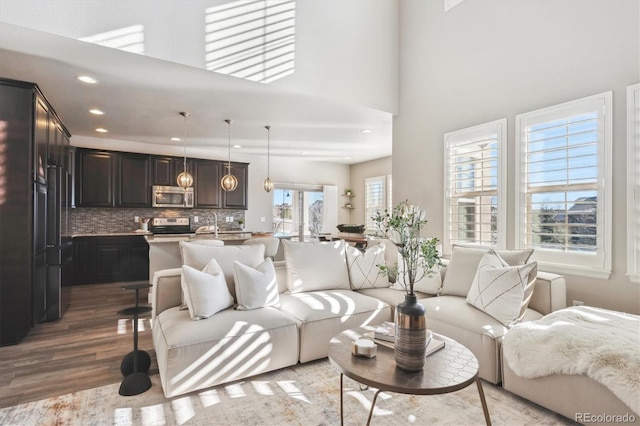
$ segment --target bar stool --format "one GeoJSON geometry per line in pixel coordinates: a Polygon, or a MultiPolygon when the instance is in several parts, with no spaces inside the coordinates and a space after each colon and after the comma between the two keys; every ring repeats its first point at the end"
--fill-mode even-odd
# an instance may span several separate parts
{"type": "Polygon", "coordinates": [[[119,390],[119,394],[125,396],[130,396],[139,394],[144,392],[151,387],[151,381],[148,375],[151,362],[149,354],[145,351],[138,349],[138,318],[139,314],[149,312],[152,308],[148,306],[139,306],[139,289],[152,287],[147,283],[140,283],[138,284],[133,284],[122,287],[123,290],[135,290],[135,306],[118,311],[118,315],[133,315],[134,326],[133,339],[133,351],[127,354],[123,359],[121,365],[121,371],[124,377],[119,390]]]}

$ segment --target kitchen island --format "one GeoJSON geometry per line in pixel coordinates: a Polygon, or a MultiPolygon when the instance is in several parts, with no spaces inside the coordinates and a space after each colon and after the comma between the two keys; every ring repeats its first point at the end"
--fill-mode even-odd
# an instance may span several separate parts
{"type": "Polygon", "coordinates": [[[193,241],[222,240],[225,245],[234,244],[242,244],[249,239],[254,238],[252,232],[246,231],[221,231],[216,238],[214,233],[198,233],[176,234],[151,234],[144,236],[149,245],[149,280],[152,284],[154,273],[159,270],[177,268],[181,268],[181,258],[179,246],[179,242],[184,241],[193,241]]]}

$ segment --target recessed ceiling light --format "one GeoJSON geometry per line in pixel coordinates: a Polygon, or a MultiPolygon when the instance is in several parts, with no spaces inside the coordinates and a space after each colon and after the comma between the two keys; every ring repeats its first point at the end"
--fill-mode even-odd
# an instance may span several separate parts
{"type": "Polygon", "coordinates": [[[344,158],[347,160],[350,160],[352,158],[348,156],[344,158]]]}
{"type": "Polygon", "coordinates": [[[81,76],[77,76],[76,79],[82,82],[89,84],[94,84],[98,83],[98,80],[92,77],[85,75],[79,75],[81,76]]]}
{"type": "Polygon", "coordinates": [[[104,112],[98,109],[91,109],[88,111],[92,114],[97,115],[104,115],[104,112]]]}
{"type": "Polygon", "coordinates": [[[362,129],[361,132],[364,133],[371,133],[374,131],[370,129],[362,129]]]}
{"type": "Polygon", "coordinates": [[[310,153],[306,151],[303,151],[299,153],[302,155],[307,155],[310,153]]]}
{"type": "Polygon", "coordinates": [[[233,145],[233,148],[238,148],[236,149],[242,148],[242,146],[237,144],[233,145]]]}
{"type": "Polygon", "coordinates": [[[181,141],[182,139],[178,137],[173,137],[169,139],[172,141],[181,141]]]}
{"type": "Polygon", "coordinates": [[[96,128],[95,131],[101,133],[107,133],[108,131],[107,129],[101,128],[96,128]]]}

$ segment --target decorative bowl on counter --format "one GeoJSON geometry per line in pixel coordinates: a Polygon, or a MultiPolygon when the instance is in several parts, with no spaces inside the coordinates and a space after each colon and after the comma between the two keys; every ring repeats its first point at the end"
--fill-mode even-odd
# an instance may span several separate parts
{"type": "Polygon", "coordinates": [[[363,233],[365,229],[365,225],[345,224],[340,224],[336,226],[340,232],[361,234],[363,233]]]}

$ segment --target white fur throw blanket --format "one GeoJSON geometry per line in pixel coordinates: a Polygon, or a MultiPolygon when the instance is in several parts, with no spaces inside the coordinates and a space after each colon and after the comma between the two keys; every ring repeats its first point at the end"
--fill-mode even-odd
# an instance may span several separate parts
{"type": "Polygon", "coordinates": [[[636,413],[640,415],[640,316],[586,306],[567,308],[553,312],[538,320],[520,323],[510,329],[503,338],[503,355],[510,368],[519,376],[525,378],[533,378],[555,374],[586,375],[609,388],[617,397],[636,413]]]}

